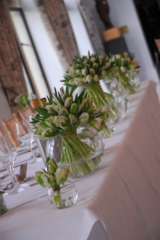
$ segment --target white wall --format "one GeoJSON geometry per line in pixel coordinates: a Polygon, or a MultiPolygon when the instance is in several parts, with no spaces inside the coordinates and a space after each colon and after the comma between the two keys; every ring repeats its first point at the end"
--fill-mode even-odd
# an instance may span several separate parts
{"type": "MultiPolygon", "coordinates": [[[[142,30],[136,10],[134,4],[132,0],[107,0],[110,8],[110,18],[113,25],[117,27],[121,27],[125,25],[127,25],[129,31],[130,32],[124,35],[123,35],[125,39],[129,51],[135,53],[136,59],[136,60],[140,62],[141,69],[140,70],[140,75],[142,80],[145,80],[150,79],[158,83],[159,79],[156,69],[154,65],[145,39],[142,30]]],[[[105,29],[105,27],[101,20],[100,20],[96,11],[95,5],[95,1],[87,0],[89,4],[95,20],[98,27],[99,32],[102,38],[102,33],[105,29]]]]}

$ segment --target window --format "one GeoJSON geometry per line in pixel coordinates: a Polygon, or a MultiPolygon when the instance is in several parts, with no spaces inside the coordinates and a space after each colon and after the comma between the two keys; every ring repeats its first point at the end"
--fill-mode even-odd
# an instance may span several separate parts
{"type": "Polygon", "coordinates": [[[15,34],[17,39],[17,43],[19,48],[20,53],[22,62],[22,67],[24,74],[29,95],[32,92],[37,94],[38,98],[41,98],[51,94],[44,72],[35,47],[26,22],[21,8],[10,8],[10,12],[12,21],[14,26],[15,34]]]}

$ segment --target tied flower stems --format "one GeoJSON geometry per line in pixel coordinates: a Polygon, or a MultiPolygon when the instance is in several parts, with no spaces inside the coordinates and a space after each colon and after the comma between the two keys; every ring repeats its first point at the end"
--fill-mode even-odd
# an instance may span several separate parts
{"type": "MultiPolygon", "coordinates": [[[[114,103],[114,101],[113,97],[109,94],[105,93],[102,89],[99,83],[95,84],[97,85],[93,85],[87,88],[86,87],[86,91],[87,97],[89,97],[93,99],[93,102],[94,106],[99,108],[105,106],[107,106],[108,110],[108,119],[110,119],[114,123],[116,116],[117,118],[118,112],[116,108],[113,103],[114,103]]],[[[102,130],[105,131],[105,129],[102,130]]],[[[106,134],[108,135],[107,132],[106,134]]]]}
{"type": "MultiPolygon", "coordinates": [[[[78,174],[79,171],[81,175],[85,175],[95,170],[96,166],[94,162],[90,157],[95,151],[92,147],[88,146],[87,144],[80,140],[80,139],[76,134],[71,136],[65,137],[62,138],[62,151],[61,164],[65,163],[69,168],[70,170],[70,176],[72,177],[76,177],[78,174]]],[[[99,158],[99,162],[101,161],[99,158]]]]}

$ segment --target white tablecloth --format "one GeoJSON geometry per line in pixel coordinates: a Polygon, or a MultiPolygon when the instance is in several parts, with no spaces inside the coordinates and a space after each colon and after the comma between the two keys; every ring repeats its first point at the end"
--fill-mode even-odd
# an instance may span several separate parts
{"type": "MultiPolygon", "coordinates": [[[[160,108],[156,92],[156,85],[151,81],[146,81],[141,84],[140,90],[136,94],[129,97],[130,107],[124,121],[116,125],[116,134],[111,138],[105,140],[105,152],[102,163],[95,173],[87,177],[75,181],[79,196],[78,202],[70,208],[60,210],[53,208],[47,199],[47,189],[43,189],[38,185],[31,187],[19,194],[5,197],[9,211],[0,217],[0,239],[5,240],[16,240],[21,239],[26,240],[30,239],[79,240],[83,240],[89,238],[89,240],[106,239],[114,240],[123,239],[135,240],[152,239],[160,239],[160,145],[160,108]],[[95,233],[99,233],[98,237],[95,233]]],[[[32,176],[34,171],[42,169],[43,161],[33,165],[28,165],[28,173],[32,176]]]]}

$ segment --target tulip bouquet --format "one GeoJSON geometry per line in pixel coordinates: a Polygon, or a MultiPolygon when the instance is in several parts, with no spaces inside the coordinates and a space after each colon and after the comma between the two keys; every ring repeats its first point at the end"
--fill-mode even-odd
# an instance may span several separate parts
{"type": "Polygon", "coordinates": [[[28,103],[29,105],[28,94],[23,93],[21,94],[20,94],[17,96],[16,97],[14,101],[16,102],[14,103],[17,103],[19,107],[24,108],[25,108],[28,103]]]}
{"type": "Polygon", "coordinates": [[[129,54],[126,52],[124,52],[124,53],[116,55],[110,55],[110,61],[109,59],[110,65],[108,69],[106,69],[104,80],[107,82],[107,76],[112,76],[118,79],[118,81],[122,83],[126,90],[129,94],[134,94],[137,90],[137,86],[132,82],[130,82],[130,77],[133,77],[133,74],[135,74],[139,73],[139,62],[134,61],[134,54],[129,54]]]}
{"type": "Polygon", "coordinates": [[[34,110],[39,114],[36,118],[32,119],[32,122],[35,126],[37,128],[34,134],[38,137],[43,139],[52,138],[58,135],[62,136],[62,145],[61,164],[65,164],[69,167],[70,173],[70,177],[77,177],[79,173],[82,175],[84,175],[94,170],[96,166],[94,161],[101,161],[101,157],[100,155],[103,151],[103,149],[99,149],[102,151],[95,151],[99,148],[98,140],[94,146],[92,139],[94,139],[97,133],[93,128],[90,128],[86,131],[81,131],[78,135],[77,132],[80,125],[84,124],[90,127],[94,127],[97,131],[101,131],[105,119],[107,114],[105,109],[94,108],[92,99],[87,97],[84,89],[79,96],[77,95],[73,98],[72,94],[76,87],[69,88],[67,85],[65,94],[63,96],[55,89],[53,101],[48,97],[48,102],[45,107],[40,107],[34,110]]]}
{"type": "Polygon", "coordinates": [[[110,66],[109,58],[106,56],[99,56],[96,54],[89,55],[91,54],[88,51],[88,56],[79,57],[75,57],[74,64],[75,65],[71,65],[69,69],[67,70],[63,80],[62,81],[65,85],[70,86],[76,86],[74,87],[84,86],[86,89],[86,93],[87,97],[89,97],[93,99],[93,103],[95,107],[100,107],[107,106],[108,110],[108,117],[114,122],[115,118],[117,114],[117,111],[114,105],[114,97],[110,94],[104,92],[101,87],[100,82],[100,81],[106,73],[106,71],[110,66]]]}
{"type": "Polygon", "coordinates": [[[47,171],[43,170],[44,171],[39,171],[35,173],[35,178],[38,184],[45,188],[45,187],[52,188],[54,192],[53,200],[55,204],[58,208],[62,208],[62,200],[60,192],[60,189],[64,186],[60,187],[61,183],[63,186],[64,184],[67,179],[69,175],[69,171],[68,167],[62,168],[63,167],[58,167],[54,159],[47,158],[46,163],[47,167],[47,171]]]}

